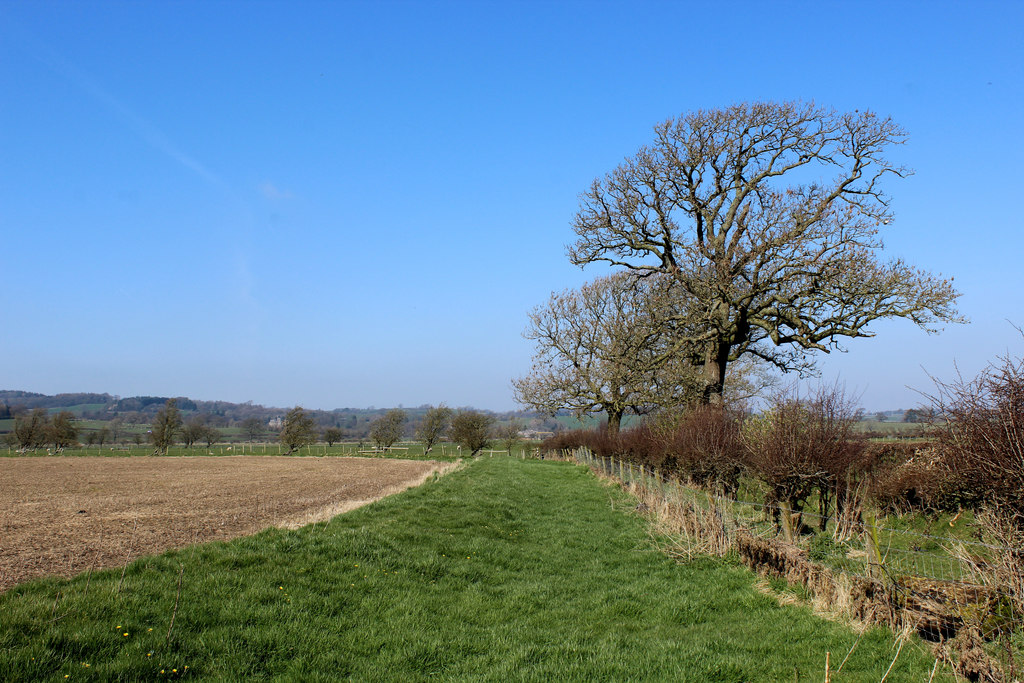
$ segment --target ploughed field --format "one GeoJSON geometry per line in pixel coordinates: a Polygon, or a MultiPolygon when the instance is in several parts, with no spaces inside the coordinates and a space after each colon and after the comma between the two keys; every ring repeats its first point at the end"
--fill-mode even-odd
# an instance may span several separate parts
{"type": "Polygon", "coordinates": [[[271,526],[293,528],[333,516],[421,482],[450,463],[385,459],[254,456],[222,457],[78,457],[0,458],[0,592],[31,578],[49,575],[70,576],[87,570],[121,566],[139,556],[214,540],[224,540],[252,533],[271,526]]]}

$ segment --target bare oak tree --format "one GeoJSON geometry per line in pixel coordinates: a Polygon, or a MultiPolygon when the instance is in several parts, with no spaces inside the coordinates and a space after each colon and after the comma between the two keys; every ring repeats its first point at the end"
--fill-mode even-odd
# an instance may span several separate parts
{"type": "Polygon", "coordinates": [[[880,228],[893,220],[881,183],[887,175],[902,177],[910,172],[885,160],[886,148],[903,143],[906,133],[890,120],[867,111],[840,113],[808,103],[766,103],[739,104],[725,109],[696,111],[656,126],[654,142],[593,183],[583,196],[572,226],[579,239],[567,249],[571,261],[578,266],[602,261],[638,272],[670,274],[691,299],[687,337],[680,340],[681,353],[700,357],[704,402],[720,403],[729,362],[751,353],[786,371],[807,371],[813,366],[805,352],[837,349],[841,338],[874,336],[867,325],[880,318],[903,317],[932,332],[938,323],[959,320],[955,307],[958,296],[950,281],[917,269],[899,259],[882,262],[880,228]]]}
{"type": "Polygon", "coordinates": [[[524,336],[535,341],[537,346],[530,374],[512,381],[516,401],[542,412],[553,413],[561,408],[571,410],[578,416],[600,412],[607,414],[609,432],[617,432],[625,413],[644,414],[654,409],[676,407],[694,396],[696,377],[688,358],[675,351],[676,325],[671,325],[678,303],[666,277],[638,277],[627,271],[598,278],[578,289],[553,294],[547,303],[534,309],[524,336]]]}

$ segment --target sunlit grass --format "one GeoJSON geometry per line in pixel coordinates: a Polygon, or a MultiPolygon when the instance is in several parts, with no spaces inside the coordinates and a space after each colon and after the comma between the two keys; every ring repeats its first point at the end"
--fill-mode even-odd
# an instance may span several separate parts
{"type": "MultiPolygon", "coordinates": [[[[18,679],[128,680],[281,678],[287,680],[631,680],[732,681],[823,680],[826,651],[831,653],[833,670],[858,639],[849,628],[814,617],[806,608],[785,606],[753,589],[754,576],[733,563],[708,560],[682,566],[658,551],[631,499],[572,464],[496,457],[482,459],[426,485],[319,524],[294,531],[271,530],[233,542],[204,545],[137,561],[122,576],[119,570],[22,585],[0,597],[0,669],[18,679]]],[[[892,634],[877,629],[865,635],[835,681],[879,681],[895,653],[892,634]]],[[[887,681],[926,681],[932,663],[921,647],[905,646],[887,681]]]]}

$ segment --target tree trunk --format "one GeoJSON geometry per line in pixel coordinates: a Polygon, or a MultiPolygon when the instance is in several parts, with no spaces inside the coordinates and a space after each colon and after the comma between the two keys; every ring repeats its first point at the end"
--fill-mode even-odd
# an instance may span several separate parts
{"type": "Polygon", "coordinates": [[[702,398],[702,404],[723,406],[724,383],[730,348],[729,344],[721,340],[710,343],[706,352],[703,370],[704,388],[702,398]]]}
{"type": "Polygon", "coordinates": [[[624,411],[621,409],[607,409],[608,417],[607,430],[610,435],[614,436],[619,433],[622,419],[624,411]]]}
{"type": "Polygon", "coordinates": [[[793,510],[789,500],[781,500],[779,504],[782,531],[785,542],[790,543],[794,542],[798,534],[798,530],[794,528],[796,514],[793,510]]]}
{"type": "Polygon", "coordinates": [[[830,518],[830,509],[834,492],[831,482],[819,487],[819,516],[820,514],[819,531],[822,533],[826,532],[828,523],[830,518]]]}

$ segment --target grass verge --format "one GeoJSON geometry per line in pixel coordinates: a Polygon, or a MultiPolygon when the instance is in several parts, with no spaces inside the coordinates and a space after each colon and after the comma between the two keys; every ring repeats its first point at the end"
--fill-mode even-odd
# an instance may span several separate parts
{"type": "MultiPolygon", "coordinates": [[[[0,596],[0,670],[22,680],[124,680],[277,678],[287,680],[588,680],[761,681],[824,679],[825,652],[832,653],[832,681],[880,681],[896,653],[890,633],[873,629],[861,638],[844,626],[821,620],[801,606],[784,606],[754,589],[754,576],[731,562],[707,560],[682,565],[658,552],[630,497],[597,481],[586,469],[560,462],[484,458],[438,480],[323,523],[293,531],[271,530],[233,542],[204,545],[135,561],[123,571],[98,572],[68,581],[47,580],[24,584],[0,596]],[[840,675],[834,668],[857,643],[840,675]]],[[[927,681],[933,660],[914,643],[904,646],[886,681],[927,681]]]]}

